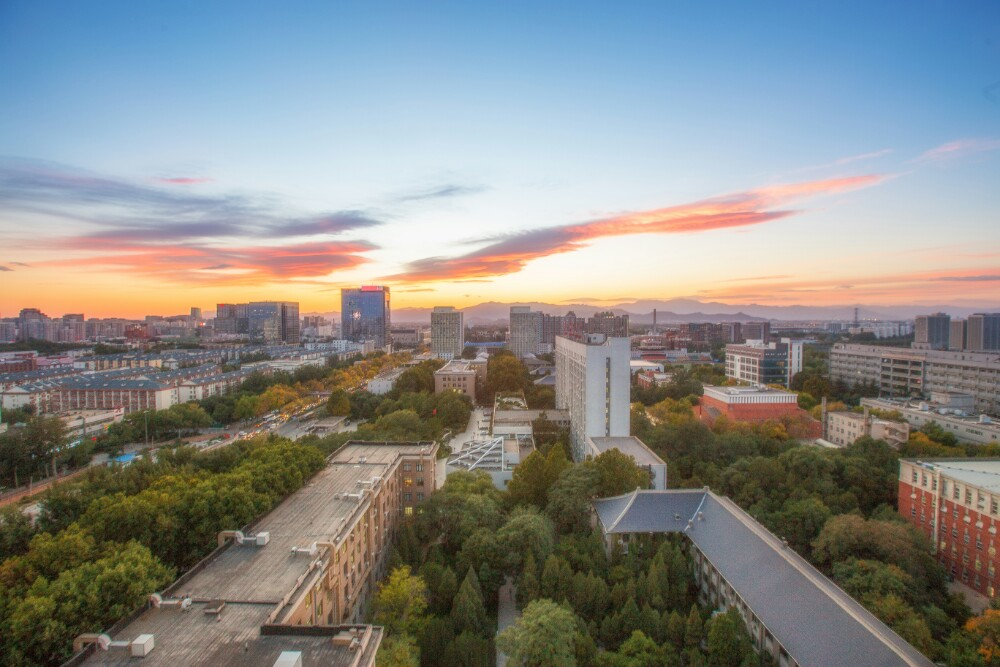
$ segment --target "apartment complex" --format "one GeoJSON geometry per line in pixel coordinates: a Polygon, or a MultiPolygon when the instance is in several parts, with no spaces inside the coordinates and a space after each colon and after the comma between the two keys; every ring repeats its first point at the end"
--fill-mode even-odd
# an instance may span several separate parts
{"type": "Polygon", "coordinates": [[[757,340],[749,340],[743,344],[731,344],[726,346],[726,376],[741,382],[754,385],[780,384],[788,387],[794,375],[802,370],[803,354],[803,342],[782,337],[781,342],[768,343],[757,340]]]}
{"type": "Polygon", "coordinates": [[[435,393],[451,390],[457,391],[468,396],[474,403],[476,399],[476,393],[477,373],[471,361],[455,359],[450,361],[443,367],[434,373],[435,393]]]}
{"type": "Polygon", "coordinates": [[[356,288],[341,290],[341,338],[355,342],[374,341],[375,348],[383,348],[390,344],[391,312],[390,287],[369,285],[356,288]]]}
{"type": "Polygon", "coordinates": [[[435,306],[431,314],[431,350],[436,357],[447,360],[456,359],[461,357],[465,342],[464,316],[462,312],[450,306],[435,306]]]}
{"type": "Polygon", "coordinates": [[[556,371],[556,407],[568,411],[571,419],[570,438],[575,460],[580,461],[587,457],[587,437],[625,437],[630,435],[630,340],[626,338],[606,337],[599,334],[588,334],[578,339],[557,336],[555,349],[556,371]]]}
{"type": "Polygon", "coordinates": [[[997,549],[1000,545],[997,532],[1000,527],[1000,459],[937,459],[929,461],[902,459],[900,463],[898,506],[900,515],[929,537],[938,560],[954,577],[984,595],[994,598],[1000,590],[1000,579],[997,575],[998,562],[997,549]]]}
{"type": "Polygon", "coordinates": [[[637,491],[623,496],[594,500],[594,507],[609,550],[617,542],[626,553],[633,534],[677,533],[687,537],[702,604],[723,611],[734,607],[742,618],[757,651],[769,654],[779,667],[799,667],[864,665],[884,667],[932,667],[933,663],[729,499],[705,490],[669,490],[665,491],[637,491]]]}
{"type": "Polygon", "coordinates": [[[935,313],[935,314],[916,316],[915,321],[915,332],[914,347],[926,349],[943,350],[949,347],[951,331],[950,322],[950,316],[944,313],[935,313]]]}
{"type": "Polygon", "coordinates": [[[969,316],[966,322],[967,349],[971,351],[1000,351],[1000,313],[977,313],[969,316]]]}
{"type": "Polygon", "coordinates": [[[327,466],[304,486],[256,523],[219,533],[219,548],[165,590],[150,597],[145,607],[100,635],[84,635],[77,646],[85,649],[68,664],[105,665],[135,665],[134,655],[144,655],[143,665],[213,664],[218,665],[274,664],[286,652],[298,653],[299,665],[323,664],[338,667],[372,667],[382,636],[381,628],[363,624],[367,607],[379,581],[385,576],[390,545],[400,518],[434,490],[436,443],[367,443],[351,442],[328,460],[327,466]]]}
{"type": "Polygon", "coordinates": [[[882,396],[892,398],[929,397],[931,392],[961,393],[971,395],[974,401],[974,409],[990,414],[1000,414],[1000,356],[996,353],[899,348],[850,344],[835,344],[830,352],[830,377],[832,381],[843,381],[850,385],[869,383],[877,386],[882,396]]]}

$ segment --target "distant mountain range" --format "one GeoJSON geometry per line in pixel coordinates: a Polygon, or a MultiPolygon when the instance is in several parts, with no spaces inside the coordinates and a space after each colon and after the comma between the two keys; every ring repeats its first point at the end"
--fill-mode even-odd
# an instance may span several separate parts
{"type": "MultiPolygon", "coordinates": [[[[645,299],[608,306],[596,306],[589,304],[554,304],[542,302],[486,302],[462,309],[467,324],[484,324],[508,319],[510,306],[524,306],[553,315],[564,315],[571,311],[581,317],[589,317],[598,312],[611,311],[619,315],[628,313],[631,323],[652,324],[654,308],[658,324],[672,324],[688,322],[704,322],[774,320],[794,321],[807,320],[853,320],[855,305],[823,306],[807,306],[803,305],[775,306],[752,304],[727,304],[686,299],[653,300],[645,299]]],[[[858,304],[858,317],[863,320],[909,320],[920,314],[944,312],[961,319],[975,312],[1000,312],[1000,306],[978,307],[945,305],[925,306],[871,306],[858,304]]],[[[430,322],[431,308],[401,308],[392,310],[393,325],[409,323],[426,324],[430,322]]],[[[307,313],[339,320],[339,312],[307,313]]]]}

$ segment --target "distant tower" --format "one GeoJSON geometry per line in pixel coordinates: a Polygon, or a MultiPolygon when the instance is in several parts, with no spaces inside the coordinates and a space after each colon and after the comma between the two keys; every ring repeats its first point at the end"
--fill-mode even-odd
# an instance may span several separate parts
{"type": "Polygon", "coordinates": [[[854,310],[854,314],[853,325],[856,328],[860,326],[859,317],[859,308],[855,306],[854,310]]]}
{"type": "Polygon", "coordinates": [[[658,333],[657,328],[657,309],[654,308],[653,313],[653,335],[656,335],[658,333]]]}

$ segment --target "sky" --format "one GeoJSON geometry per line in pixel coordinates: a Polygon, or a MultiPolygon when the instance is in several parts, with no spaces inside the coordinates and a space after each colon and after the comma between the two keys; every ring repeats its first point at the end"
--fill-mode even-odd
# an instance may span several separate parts
{"type": "Polygon", "coordinates": [[[339,311],[339,288],[364,284],[390,285],[394,308],[518,301],[614,303],[653,298],[784,305],[1000,305],[1000,4],[993,2],[502,2],[76,2],[0,0],[0,317],[34,306],[53,316],[81,312],[93,317],[181,313],[225,302],[299,300],[303,312],[339,311]]]}

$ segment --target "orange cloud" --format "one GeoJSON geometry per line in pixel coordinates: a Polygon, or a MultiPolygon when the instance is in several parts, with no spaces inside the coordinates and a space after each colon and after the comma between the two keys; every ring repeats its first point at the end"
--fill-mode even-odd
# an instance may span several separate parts
{"type": "Polygon", "coordinates": [[[682,205],[626,214],[575,224],[534,230],[485,240],[491,242],[481,249],[456,257],[429,257],[409,263],[404,272],[386,277],[386,281],[425,282],[488,277],[518,272],[534,259],[578,250],[590,241],[603,237],[651,233],[669,234],[702,232],[761,224],[793,215],[793,210],[767,210],[805,198],[848,191],[876,184],[885,179],[884,175],[864,175],[851,177],[772,186],[682,205]]]}

